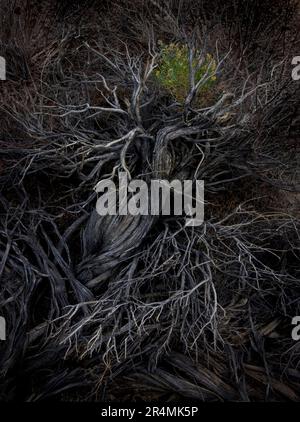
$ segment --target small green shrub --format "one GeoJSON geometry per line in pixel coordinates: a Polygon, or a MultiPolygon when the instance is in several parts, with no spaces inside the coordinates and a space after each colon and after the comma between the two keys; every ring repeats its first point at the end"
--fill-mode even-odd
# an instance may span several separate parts
{"type": "MultiPolygon", "coordinates": [[[[188,47],[177,43],[165,44],[161,43],[161,55],[159,63],[154,73],[156,78],[161,86],[167,90],[178,102],[183,103],[189,91],[189,54],[188,47]]],[[[208,70],[208,78],[204,84],[199,88],[198,95],[206,93],[211,89],[216,82],[215,69],[216,71],[216,62],[210,54],[207,54],[204,63],[197,71],[195,77],[195,82],[199,81],[208,70]]],[[[196,67],[198,63],[197,58],[194,58],[192,65],[196,67]]]]}

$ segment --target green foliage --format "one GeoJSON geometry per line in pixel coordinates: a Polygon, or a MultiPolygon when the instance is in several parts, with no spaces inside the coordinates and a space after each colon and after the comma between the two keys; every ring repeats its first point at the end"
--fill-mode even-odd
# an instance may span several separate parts
{"type": "MultiPolygon", "coordinates": [[[[177,101],[183,103],[189,91],[189,75],[190,71],[189,64],[189,52],[187,46],[174,43],[169,44],[161,44],[161,55],[159,64],[154,73],[161,86],[167,90],[177,101]]],[[[216,82],[215,69],[216,71],[216,62],[210,54],[207,54],[203,63],[196,72],[195,77],[195,82],[197,82],[208,72],[206,81],[199,87],[198,95],[206,93],[211,89],[216,82]]],[[[192,67],[196,68],[198,64],[197,58],[193,58],[192,67]]]]}

